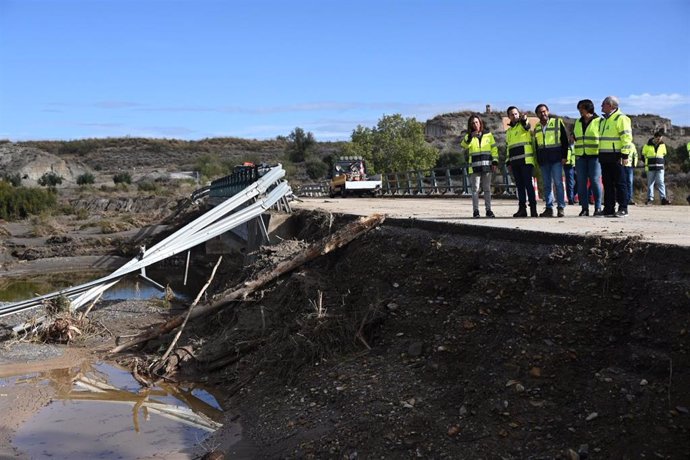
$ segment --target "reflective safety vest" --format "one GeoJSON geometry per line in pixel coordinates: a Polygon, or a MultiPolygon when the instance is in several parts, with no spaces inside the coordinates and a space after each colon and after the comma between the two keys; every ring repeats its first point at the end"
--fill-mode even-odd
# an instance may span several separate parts
{"type": "Polygon", "coordinates": [[[619,110],[618,110],[607,118],[603,118],[600,122],[600,130],[599,159],[601,163],[609,163],[618,161],[621,158],[627,158],[630,153],[633,140],[631,124],[630,119],[619,110]]]}
{"type": "Polygon", "coordinates": [[[463,136],[460,146],[468,151],[471,166],[467,169],[471,175],[473,173],[490,172],[492,164],[498,164],[498,151],[493,133],[487,132],[480,137],[471,137],[469,133],[463,136]]]}
{"type": "Polygon", "coordinates": [[[575,160],[574,149],[572,145],[568,146],[568,150],[566,162],[566,166],[574,166],[575,164],[575,160]]]}
{"type": "Polygon", "coordinates": [[[581,118],[576,121],[574,127],[573,134],[575,138],[575,155],[579,157],[583,155],[592,156],[598,156],[599,152],[600,133],[599,135],[601,117],[595,115],[587,126],[583,133],[583,124],[581,118]]]}
{"type": "Polygon", "coordinates": [[[634,143],[630,144],[631,148],[631,152],[629,153],[628,160],[628,167],[636,168],[638,164],[638,154],[637,149],[634,143]]]}
{"type": "Polygon", "coordinates": [[[518,123],[514,126],[510,126],[506,132],[506,140],[508,156],[510,163],[521,164],[534,164],[534,157],[532,141],[532,132],[524,127],[522,123],[518,123]]]}
{"type": "Polygon", "coordinates": [[[559,117],[549,118],[549,120],[544,131],[540,121],[536,126],[534,132],[534,137],[538,163],[541,164],[547,162],[553,163],[562,161],[562,149],[560,136],[561,132],[561,126],[564,126],[563,122],[559,117]]]}
{"type": "Polygon", "coordinates": [[[688,142],[686,146],[686,150],[687,148],[689,159],[690,157],[690,142],[688,142]]]}
{"type": "Polygon", "coordinates": [[[642,154],[645,159],[645,171],[656,171],[664,169],[664,158],[667,152],[665,144],[661,142],[656,146],[651,140],[646,144],[645,144],[642,150],[642,154]]]}

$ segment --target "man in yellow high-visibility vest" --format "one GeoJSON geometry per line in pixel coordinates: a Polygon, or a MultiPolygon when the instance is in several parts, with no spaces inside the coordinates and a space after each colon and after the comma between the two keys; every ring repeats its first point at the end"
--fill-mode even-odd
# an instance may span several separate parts
{"type": "Polygon", "coordinates": [[[536,197],[532,181],[535,158],[533,151],[532,133],[530,128],[530,124],[526,116],[519,111],[516,106],[510,106],[507,110],[507,114],[510,121],[506,134],[507,163],[513,174],[515,181],[519,207],[513,217],[527,217],[527,200],[529,200],[530,213],[531,217],[538,217],[536,197]]]}
{"type": "Polygon", "coordinates": [[[599,159],[602,169],[602,177],[604,189],[604,202],[603,217],[628,217],[628,203],[627,184],[624,177],[624,167],[627,166],[633,140],[630,118],[619,110],[619,99],[614,96],[608,96],[603,101],[601,106],[604,116],[600,123],[599,152],[599,159]],[[614,208],[618,201],[618,211],[614,208]]]}
{"type": "Polygon", "coordinates": [[[569,146],[568,135],[563,120],[558,117],[550,117],[548,105],[541,103],[534,109],[539,119],[534,131],[534,148],[538,164],[541,170],[544,188],[545,202],[546,209],[538,216],[543,217],[564,217],[565,197],[563,182],[563,166],[567,160],[569,146]],[[558,215],[554,215],[553,209],[554,201],[556,201],[558,215]],[[553,190],[554,186],[556,190],[555,199],[553,190]]]}

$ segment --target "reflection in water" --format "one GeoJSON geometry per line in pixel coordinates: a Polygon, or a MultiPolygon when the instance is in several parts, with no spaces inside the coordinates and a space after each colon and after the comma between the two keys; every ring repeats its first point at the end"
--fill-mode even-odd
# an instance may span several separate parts
{"type": "MultiPolygon", "coordinates": [[[[44,275],[33,275],[28,278],[9,278],[0,280],[0,302],[14,302],[32,298],[36,296],[82,284],[106,275],[106,273],[82,272],[75,273],[64,273],[44,275]]],[[[131,274],[126,276],[105,292],[102,298],[106,300],[143,300],[163,298],[165,294],[163,290],[135,274],[131,274]]],[[[170,284],[176,298],[184,301],[193,299],[198,288],[197,283],[190,283],[185,287],[180,274],[160,272],[153,269],[149,271],[149,276],[158,281],[170,284]]]]}
{"type": "Polygon", "coordinates": [[[101,273],[91,273],[87,272],[73,273],[37,274],[27,278],[5,278],[0,281],[0,301],[12,302],[22,300],[57,290],[84,283],[104,275],[101,273]]]}
{"type": "Polygon", "coordinates": [[[142,389],[128,371],[103,363],[92,364],[87,362],[76,368],[55,369],[13,379],[15,385],[50,384],[55,392],[55,400],[42,409],[16,431],[13,444],[32,458],[50,457],[54,459],[66,458],[138,458],[163,455],[178,452],[174,458],[184,458],[178,451],[196,444],[221,426],[222,412],[213,397],[205,391],[193,386],[183,387],[165,384],[149,389],[142,389]]]}

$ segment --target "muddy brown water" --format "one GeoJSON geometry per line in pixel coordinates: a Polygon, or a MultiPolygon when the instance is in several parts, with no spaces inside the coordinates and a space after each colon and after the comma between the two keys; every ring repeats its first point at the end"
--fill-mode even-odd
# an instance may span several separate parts
{"type": "MultiPolygon", "coordinates": [[[[158,458],[193,458],[193,447],[200,444],[222,425],[223,411],[214,395],[201,385],[164,383],[149,389],[143,389],[127,370],[113,364],[84,358],[76,364],[66,366],[60,359],[46,362],[14,363],[0,365],[0,393],[10,406],[4,416],[6,422],[13,419],[18,422],[10,441],[17,455],[32,458],[72,459],[79,458],[119,459],[158,458]]],[[[11,423],[4,423],[4,429],[13,428],[11,423]]]]}

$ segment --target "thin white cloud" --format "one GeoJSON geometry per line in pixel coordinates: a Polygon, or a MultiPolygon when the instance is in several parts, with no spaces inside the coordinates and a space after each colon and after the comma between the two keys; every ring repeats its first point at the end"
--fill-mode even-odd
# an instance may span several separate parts
{"type": "Polygon", "coordinates": [[[621,103],[629,107],[629,111],[635,110],[647,113],[657,113],[684,106],[690,106],[690,96],[676,93],[666,94],[654,94],[644,93],[639,95],[632,95],[622,98],[621,103]]]}

